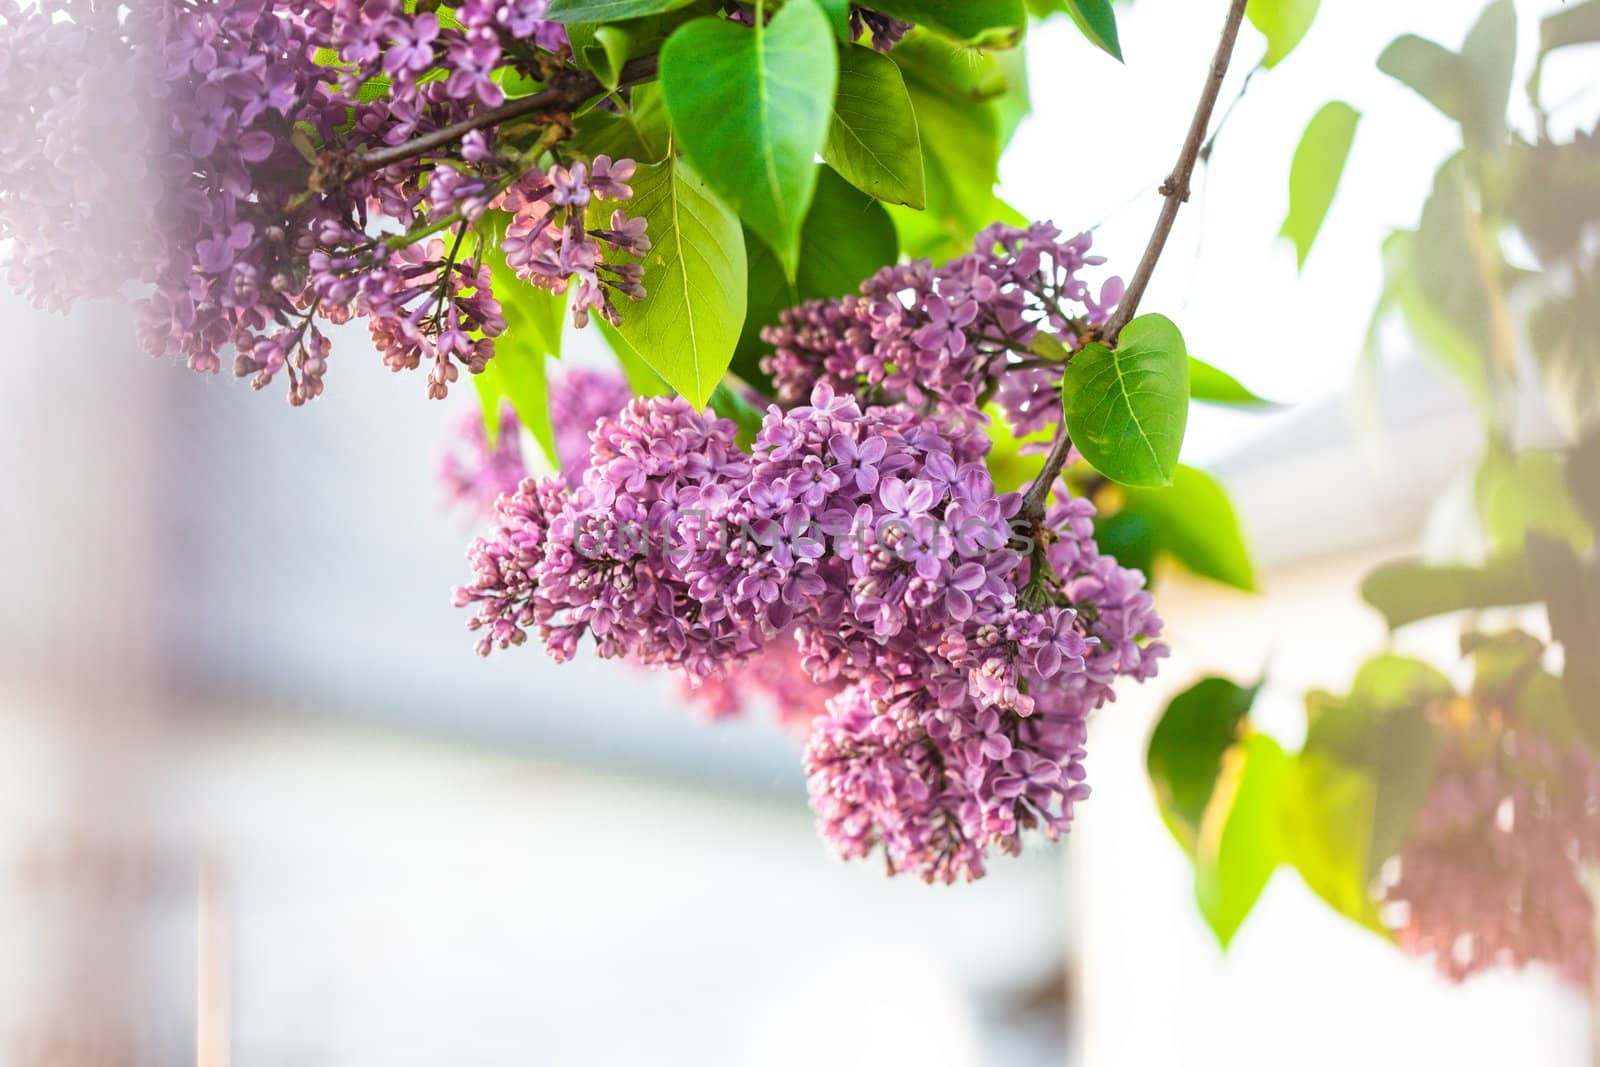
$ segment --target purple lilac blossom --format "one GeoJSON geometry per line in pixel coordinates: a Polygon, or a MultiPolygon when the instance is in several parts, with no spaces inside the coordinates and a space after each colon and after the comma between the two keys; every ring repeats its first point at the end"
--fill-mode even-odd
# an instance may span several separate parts
{"type": "MultiPolygon", "coordinates": [[[[172,0],[126,5],[87,0],[0,1],[0,30],[7,38],[0,83],[10,103],[0,125],[10,150],[0,168],[0,238],[11,239],[8,281],[39,305],[63,310],[80,297],[111,294],[127,283],[153,290],[138,303],[141,343],[153,355],[179,354],[197,371],[217,371],[231,347],[234,373],[262,388],[282,374],[294,404],[320,395],[330,347],[321,323],[366,318],[385,364],[396,370],[426,367],[428,395],[443,396],[463,368],[473,374],[485,367],[503,323],[487,272],[464,232],[529,165],[490,128],[436,152],[367,172],[350,164],[365,152],[401,144],[503,102],[502,69],[535,77],[567,47],[562,28],[543,19],[548,0],[461,0],[449,22],[398,0],[221,0],[200,5],[172,0]],[[381,74],[388,92],[374,99],[362,93],[381,74]],[[404,232],[429,229],[436,239],[413,241],[404,232]]],[[[579,305],[614,315],[605,293],[640,294],[633,266],[603,264],[584,241],[568,241],[563,262],[579,286],[579,305]]],[[[629,162],[595,161],[595,196],[622,195],[629,162]]],[[[645,239],[635,219],[614,218],[615,247],[640,250],[645,239]]],[[[550,169],[582,182],[587,164],[570,160],[550,169]]]]}
{"type": "Polygon", "coordinates": [[[1431,957],[1441,974],[1457,982],[1496,966],[1548,965],[1567,981],[1587,988],[1595,979],[1595,912],[1580,869],[1600,859],[1600,764],[1585,750],[1557,745],[1530,732],[1508,727],[1498,710],[1473,703],[1449,702],[1433,709],[1444,740],[1435,780],[1383,890],[1383,900],[1399,917],[1393,923],[1400,946],[1416,956],[1431,957]]]}
{"type": "Polygon", "coordinates": [[[696,412],[682,399],[640,399],[594,429],[591,465],[575,489],[556,478],[529,482],[499,503],[499,528],[468,551],[475,579],[456,593],[484,654],[524,642],[532,631],[559,662],[571,658],[586,638],[603,657],[625,657],[708,681],[768,654],[773,640],[793,638],[809,678],[839,691],[815,725],[805,761],[822,833],[843,856],[861,856],[881,845],[889,868],[943,881],[980,876],[990,848],[1015,854],[1025,828],[1059,836],[1083,795],[1084,722],[1120,674],[1149,677],[1164,649],[1141,575],[1117,567],[1093,548],[1087,501],[1055,507],[1044,525],[1058,602],[1030,611],[1019,600],[1031,577],[1029,556],[1012,545],[1019,496],[997,493],[983,461],[988,442],[980,433],[951,434],[903,406],[866,408],[819,382],[804,406],[769,410],[751,456],[735,448],[733,423],[696,412]],[[873,475],[863,477],[860,457],[871,451],[873,475]]]}
{"type": "Polygon", "coordinates": [[[809,303],[784,312],[778,325],[763,330],[763,338],[776,349],[762,364],[773,378],[780,404],[801,403],[818,381],[877,404],[900,403],[932,415],[959,432],[980,419],[981,402],[992,394],[1021,437],[1039,431],[1058,419],[1062,362],[1027,358],[1027,350],[1041,332],[1057,337],[1067,350],[1078,346],[1082,334],[1105,321],[1123,294],[1120,279],[1108,278],[1096,293],[1080,273],[1105,261],[1088,253],[1092,242],[1087,232],[1068,239],[1053,225],[1038,223],[1024,230],[997,223],[977,237],[974,251],[937,268],[925,260],[886,267],[861,285],[859,295],[809,303]]]}

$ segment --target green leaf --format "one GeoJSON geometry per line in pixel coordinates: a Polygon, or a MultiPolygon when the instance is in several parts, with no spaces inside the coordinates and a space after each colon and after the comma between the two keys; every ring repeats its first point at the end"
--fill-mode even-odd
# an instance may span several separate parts
{"type": "MultiPolygon", "coordinates": [[[[1384,654],[1371,658],[1359,668],[1352,683],[1350,700],[1378,707],[1419,706],[1433,700],[1444,699],[1454,694],[1454,687],[1446,676],[1426,662],[1407,656],[1384,654]]],[[[1310,736],[1315,737],[1318,726],[1314,723],[1310,736]]]]}
{"type": "Polygon", "coordinates": [[[644,397],[673,395],[674,391],[638,354],[616,329],[602,319],[595,319],[594,323],[617,359],[631,390],[635,395],[644,397]]]}
{"type": "Polygon", "coordinates": [[[1528,240],[1541,263],[1549,266],[1576,258],[1592,219],[1600,218],[1600,153],[1592,141],[1559,142],[1544,140],[1531,144],[1518,138],[1512,142],[1504,195],[1500,199],[1510,220],[1528,240]]]}
{"type": "Polygon", "coordinates": [[[1114,480],[1132,486],[1161,486],[1173,484],[1185,430],[1189,403],[1188,359],[1184,341],[1176,326],[1163,316],[1152,314],[1134,319],[1122,332],[1115,351],[1096,341],[1078,350],[1064,376],[1062,386],[1067,428],[1080,453],[1098,470],[1114,480]]]}
{"type": "Polygon", "coordinates": [[[1360,117],[1357,111],[1344,102],[1330,102],[1319,111],[1308,126],[1295,152],[1290,175],[1290,207],[1280,233],[1295,244],[1299,268],[1303,268],[1312,246],[1326,218],[1335,196],[1346,165],[1360,117]]]}
{"type": "Polygon", "coordinates": [[[1115,14],[1110,0],[1062,0],[1062,7],[1087,39],[1096,46],[1119,61],[1123,60],[1115,14]]]}
{"type": "Polygon", "coordinates": [[[658,88],[650,83],[633,87],[630,106],[625,106],[615,113],[593,108],[576,118],[574,143],[590,156],[604,154],[616,158],[631,158],[640,163],[659,163],[668,157],[671,141],[671,132],[658,88]]]}
{"type": "Polygon", "coordinates": [[[896,207],[891,211],[905,252],[912,256],[942,259],[970,251],[974,236],[998,218],[1026,222],[999,202],[994,194],[1004,130],[998,103],[1011,89],[1006,72],[993,57],[963,49],[933,34],[917,28],[896,47],[891,58],[900,68],[914,109],[921,142],[925,181],[925,212],[896,207]]]}
{"type": "Polygon", "coordinates": [[[1372,373],[1380,355],[1378,345],[1381,324],[1390,312],[1397,310],[1401,313],[1408,331],[1419,347],[1455,376],[1478,408],[1487,411],[1490,401],[1487,354],[1479,338],[1465,332],[1458,323],[1435,307],[1424,293],[1418,278],[1417,247],[1423,236],[1415,231],[1393,231],[1385,241],[1383,248],[1385,287],[1368,330],[1363,357],[1368,374],[1372,373]]]}
{"type": "Polygon", "coordinates": [[[1579,727],[1590,747],[1600,751],[1600,558],[1581,561],[1567,543],[1535,533],[1528,536],[1527,547],[1530,567],[1545,604],[1553,639],[1562,646],[1564,654],[1564,686],[1567,700],[1579,727]]]}
{"type": "Polygon", "coordinates": [[[1466,111],[1462,123],[1468,141],[1498,151],[1504,144],[1508,133],[1507,116],[1516,57],[1517,23],[1513,0],[1497,0],[1486,8],[1467,36],[1460,54],[1465,90],[1466,111]]]}
{"type": "Polygon", "coordinates": [[[1146,753],[1146,765],[1160,810],[1171,832],[1189,855],[1194,856],[1204,815],[1223,769],[1224,754],[1237,742],[1261,684],[1246,688],[1221,677],[1208,677],[1176,696],[1166,707],[1151,736],[1146,753]]]}
{"type": "Polygon", "coordinates": [[[716,415],[734,422],[738,429],[735,442],[742,449],[749,450],[762,425],[763,413],[725,383],[718,385],[709,404],[716,415]]]}
{"type": "Polygon", "coordinates": [[[1235,378],[1216,367],[1191,356],[1189,360],[1189,370],[1191,397],[1193,401],[1225,406],[1253,409],[1272,409],[1280,406],[1253,393],[1235,378]]]}
{"type": "Polygon", "coordinates": [[[1539,598],[1524,560],[1519,554],[1498,557],[1481,566],[1435,566],[1416,561],[1397,561],[1380,566],[1366,577],[1361,586],[1362,598],[1383,614],[1390,629],[1397,629],[1410,623],[1442,614],[1532,603],[1539,598]]]}
{"type": "Polygon", "coordinates": [[[899,251],[893,224],[882,204],[858,190],[827,165],[818,165],[817,191],[802,232],[802,254],[795,282],[802,301],[855,293],[864,279],[897,260],[899,251]]]}
{"type": "Polygon", "coordinates": [[[1378,70],[1408,86],[1448,117],[1461,122],[1466,113],[1465,91],[1460,72],[1460,60],[1456,53],[1438,43],[1415,35],[1408,34],[1397,38],[1388,45],[1378,59],[1378,70]]]}
{"type": "Polygon", "coordinates": [[[575,23],[566,27],[569,43],[578,66],[593,73],[603,86],[609,90],[615,90],[620,82],[622,68],[630,57],[629,36],[620,25],[606,24],[575,23]]]}
{"type": "Polygon", "coordinates": [[[1318,12],[1321,0],[1250,0],[1246,12],[1249,19],[1267,40],[1267,51],[1262,63],[1267,68],[1275,67],[1297,47],[1309,30],[1318,12]]]}
{"type": "Polygon", "coordinates": [[[1223,488],[1206,473],[1180,464],[1170,489],[1128,489],[1122,513],[1136,515],[1148,529],[1156,552],[1170,555],[1189,571],[1244,591],[1256,591],[1255,574],[1236,514],[1223,488]]]}
{"type": "Polygon", "coordinates": [[[1447,116],[1459,121],[1468,144],[1498,152],[1504,145],[1507,134],[1506,115],[1514,66],[1517,35],[1515,13],[1511,0],[1498,0],[1488,6],[1470,31],[1459,55],[1432,41],[1409,34],[1392,41],[1379,58],[1379,69],[1415,90],[1447,116]]]}
{"type": "Polygon", "coordinates": [[[695,0],[552,0],[543,18],[565,24],[615,22],[675,10],[687,6],[695,0]]]}
{"type": "Polygon", "coordinates": [[[864,279],[899,258],[895,227],[882,205],[852,186],[826,165],[819,165],[817,191],[802,232],[799,265],[795,281],[790,283],[768,246],[746,231],[748,265],[747,300],[748,310],[733,363],[736,373],[752,384],[763,382],[758,359],[771,350],[759,337],[762,328],[777,323],[780,312],[806,301],[835,297],[856,292],[864,279]]]}
{"type": "Polygon", "coordinates": [[[848,46],[852,41],[852,34],[849,17],[851,4],[850,0],[818,0],[833,29],[835,36],[841,44],[848,46]]]}
{"type": "Polygon", "coordinates": [[[1585,2],[1568,5],[1544,17],[1541,24],[1540,49],[1543,54],[1568,46],[1587,43],[1600,42],[1600,0],[1585,0],[1585,2]]]}
{"type": "Polygon", "coordinates": [[[556,462],[554,434],[548,406],[546,358],[560,356],[567,299],[519,279],[506,265],[503,256],[496,251],[488,255],[495,294],[507,324],[506,331],[495,340],[495,354],[477,384],[485,408],[486,430],[492,423],[491,442],[498,433],[498,401],[502,396],[510,400],[522,425],[528,429],[552,463],[556,462]]]}
{"type": "Polygon", "coordinates": [[[1308,887],[1335,911],[1377,932],[1383,929],[1370,893],[1374,822],[1378,790],[1370,775],[1342,763],[1310,752],[1295,759],[1283,791],[1283,816],[1287,856],[1308,887]]]}
{"type": "Polygon", "coordinates": [[[1566,473],[1568,491],[1576,506],[1596,532],[1600,534],[1600,428],[1591,431],[1578,442],[1567,456],[1566,473]]]}
{"type": "MultiPolygon", "coordinates": [[[[1368,661],[1356,675],[1350,696],[1340,699],[1321,692],[1307,695],[1308,729],[1302,758],[1309,763],[1321,759],[1363,774],[1371,784],[1371,798],[1362,810],[1347,812],[1345,821],[1366,826],[1365,842],[1350,880],[1355,883],[1355,895],[1337,891],[1322,894],[1343,901],[1354,895],[1363,896],[1381,864],[1401,846],[1432,784],[1438,742],[1426,715],[1429,704],[1454,698],[1455,690],[1447,678],[1423,661],[1385,654],[1368,661]]],[[[1366,912],[1338,905],[1343,912],[1360,921],[1366,912]]]]}
{"type": "Polygon", "coordinates": [[[1479,506],[1483,515],[1491,549],[1514,553],[1523,547],[1528,531],[1537,530],[1565,541],[1580,553],[1586,552],[1595,536],[1569,492],[1562,454],[1546,450],[1529,450],[1514,454],[1491,448],[1478,470],[1476,489],[1479,506]]]}
{"type": "Polygon", "coordinates": [[[620,334],[637,354],[669,384],[698,407],[703,407],[728,367],[744,321],[746,264],[743,236],[737,220],[683,160],[670,159],[665,162],[640,168],[633,182],[634,196],[630,210],[646,219],[652,247],[643,260],[647,299],[624,308],[620,334]]]}
{"type": "MultiPolygon", "coordinates": [[[[1093,537],[1101,554],[1115,558],[1121,566],[1142,571],[1153,588],[1158,549],[1157,534],[1148,516],[1140,512],[1126,508],[1096,519],[1093,537]]],[[[1042,465],[1041,456],[1027,456],[1026,477],[1018,478],[1008,491],[1015,491],[1034,479],[1042,465]]],[[[997,479],[996,488],[1000,491],[1000,483],[997,479]]]]}
{"type": "Polygon", "coordinates": [[[813,162],[825,143],[838,77],[838,59],[828,22],[814,0],[789,0],[767,25],[747,28],[722,19],[698,19],[678,28],[660,52],[660,83],[676,139],[707,182],[775,252],[791,278],[797,268],[800,231],[815,190],[816,171],[813,162]]]}
{"type": "Polygon", "coordinates": [[[1529,332],[1552,410],[1569,434],[1576,435],[1600,425],[1600,275],[1576,271],[1573,292],[1555,298],[1535,309],[1529,318],[1529,332]]]}
{"type": "Polygon", "coordinates": [[[1282,822],[1283,792],[1292,782],[1292,765],[1276,741],[1264,734],[1253,734],[1226,753],[1221,774],[1201,826],[1195,858],[1196,896],[1202,913],[1222,947],[1226,949],[1286,854],[1282,822]]]}
{"type": "Polygon", "coordinates": [[[1492,635],[1472,633],[1463,635],[1461,642],[1463,654],[1472,657],[1474,666],[1473,692],[1482,699],[1514,709],[1516,725],[1533,731],[1562,747],[1582,742],[1582,733],[1563,692],[1562,682],[1541,665],[1548,647],[1544,641],[1519,629],[1492,635]]]}
{"type": "Polygon", "coordinates": [[[822,157],[851,184],[879,200],[923,208],[926,202],[921,145],[915,112],[900,69],[893,60],[866,47],[850,46],[841,50],[838,88],[822,157]]]}
{"type": "Polygon", "coordinates": [[[1500,295],[1491,291],[1479,266],[1479,257],[1492,257],[1493,263],[1502,263],[1499,247],[1473,200],[1466,156],[1459,154],[1442,165],[1436,176],[1433,191],[1425,204],[1416,237],[1411,246],[1412,272],[1416,291],[1437,316],[1447,322],[1469,342],[1461,351],[1435,351],[1448,359],[1450,368],[1477,394],[1486,396],[1486,404],[1495,398],[1490,383],[1493,359],[1489,341],[1496,327],[1490,310],[1500,295]]]}
{"type": "Polygon", "coordinates": [[[929,29],[958,41],[994,48],[1008,48],[1016,44],[1025,32],[1027,20],[1023,0],[871,0],[871,9],[929,29]]]}

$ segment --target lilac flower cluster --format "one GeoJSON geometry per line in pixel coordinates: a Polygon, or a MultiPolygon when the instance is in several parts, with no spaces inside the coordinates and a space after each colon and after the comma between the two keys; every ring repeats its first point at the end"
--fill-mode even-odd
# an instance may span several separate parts
{"type": "MultiPolygon", "coordinates": [[[[545,171],[533,169],[548,143],[501,142],[493,127],[389,165],[365,165],[366,155],[438,130],[504,102],[506,75],[541,83],[562,67],[565,31],[541,18],[549,0],[464,0],[445,9],[393,0],[162,0],[129,6],[90,0],[0,1],[0,29],[8,37],[0,83],[13,105],[0,123],[11,149],[0,167],[0,236],[12,240],[8,279],[40,305],[65,309],[75,298],[135,283],[155,290],[139,304],[141,344],[154,355],[178,353],[197,371],[217,371],[231,346],[234,372],[262,388],[282,373],[295,404],[320,395],[330,347],[319,323],[365,317],[386,365],[398,370],[428,366],[428,395],[443,396],[461,371],[481,371],[504,324],[482,255],[484,213],[517,182],[523,202],[539,196],[571,206],[590,197],[624,196],[628,161],[567,162],[545,171]]],[[[591,305],[614,317],[595,272],[606,269],[605,290],[640,295],[636,267],[600,267],[593,242],[569,223],[556,260],[534,268],[548,288],[565,288],[559,269],[578,279],[580,317],[591,305]]],[[[620,217],[596,237],[620,248],[644,248],[642,224],[620,217]]]]}
{"type": "MultiPolygon", "coordinates": [[[[765,653],[712,678],[681,678],[681,696],[714,721],[746,714],[763,702],[771,706],[781,723],[803,729],[825,711],[825,703],[839,688],[815,683],[805,671],[792,632],[773,639],[765,653]]],[[[443,456],[439,476],[449,504],[465,508],[475,518],[494,520],[496,503],[502,494],[514,493],[528,475],[519,438],[521,425],[509,403],[501,403],[497,439],[491,447],[480,412],[466,412],[457,427],[454,447],[443,456]]],[[[577,487],[590,464],[590,432],[601,419],[616,417],[633,396],[622,373],[567,366],[551,375],[549,386],[550,415],[560,475],[570,487],[577,487]]]]}
{"type": "Polygon", "coordinates": [[[0,239],[10,240],[8,282],[38,307],[60,311],[93,292],[113,292],[150,260],[162,182],[156,170],[162,138],[144,94],[137,89],[150,84],[146,73],[161,62],[159,40],[147,18],[125,26],[114,5],[75,5],[71,20],[54,18],[60,5],[23,5],[14,0],[0,0],[0,90],[7,104],[0,112],[0,137],[7,149],[0,157],[0,239]]]}
{"type": "Polygon", "coordinates": [[[776,351],[763,362],[783,404],[800,403],[818,381],[878,404],[905,404],[960,432],[975,422],[983,402],[993,394],[1022,435],[1042,429],[1058,417],[1061,361],[1027,355],[1041,331],[1059,339],[1063,352],[1075,347],[1090,328],[1105,321],[1123,294],[1121,279],[1109,278],[1095,294],[1080,273],[1105,261],[1089,253],[1091,238],[1087,232],[1067,239],[1055,226],[1042,223],[1023,229],[997,224],[979,235],[974,251],[937,268],[926,260],[887,267],[863,283],[859,295],[809,303],[783,313],[779,324],[762,333],[776,351]]]}
{"type": "Polygon", "coordinates": [[[1580,871],[1600,858],[1600,765],[1585,750],[1561,747],[1528,732],[1508,728],[1492,708],[1450,705],[1437,709],[1446,738],[1434,785],[1398,858],[1397,871],[1383,888],[1383,899],[1400,914],[1396,932],[1401,945],[1412,954],[1432,957],[1441,974],[1457,982],[1494,966],[1544,963],[1575,985],[1589,985],[1595,978],[1595,912],[1580,871]]]}
{"type": "Polygon", "coordinates": [[[1140,576],[1099,557],[1084,534],[1090,509],[1084,501],[1061,504],[1039,532],[1051,573],[1033,574],[1035,557],[1014,542],[1019,496],[997,494],[984,462],[984,436],[949,433],[904,406],[865,408],[820,382],[802,407],[769,410],[751,456],[735,448],[733,423],[697,413],[680,399],[640,399],[593,431],[591,465],[575,488],[555,479],[529,483],[499,503],[499,528],[469,550],[475,580],[457,591],[457,604],[473,607],[480,653],[523,643],[532,629],[558,661],[570,658],[587,636],[601,654],[679,670],[694,679],[718,679],[791,635],[810,680],[840,690],[815,727],[806,760],[823,832],[845,856],[859,856],[881,844],[891,870],[911,870],[932,881],[979,876],[989,847],[1017,852],[1024,828],[1061,834],[1082,795],[1084,718],[1107,698],[1116,675],[1148,676],[1164,649],[1148,641],[1160,631],[1140,576]]]}
{"type": "Polygon", "coordinates": [[[571,304],[576,326],[587,326],[591,308],[614,327],[622,319],[607,294],[612,290],[636,301],[644,297],[642,264],[627,260],[607,262],[602,246],[631,257],[642,257],[651,247],[644,218],[631,218],[620,209],[612,211],[609,228],[586,229],[585,216],[591,200],[628,200],[634,195],[628,183],[637,168],[633,160],[614,161],[600,154],[589,168],[579,161],[570,168],[556,166],[547,174],[534,167],[504,194],[501,203],[512,215],[503,244],[507,262],[517,276],[559,294],[574,289],[571,304]]]}

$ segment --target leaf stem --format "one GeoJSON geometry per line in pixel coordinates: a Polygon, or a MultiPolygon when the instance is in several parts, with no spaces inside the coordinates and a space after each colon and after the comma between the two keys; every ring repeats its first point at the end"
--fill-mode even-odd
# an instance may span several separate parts
{"type": "MultiPolygon", "coordinates": [[[[1120,304],[1096,338],[1113,347],[1121,332],[1134,317],[1167,242],[1181,206],[1189,198],[1191,178],[1207,139],[1207,134],[1246,11],[1247,0],[1230,0],[1229,10],[1208,75],[1175,168],[1159,190],[1166,200],[1136,271],[1120,304]]],[[[1019,517],[1039,531],[1053,486],[1065,466],[1072,444],[1063,416],[1060,428],[1043,468],[1025,496],[1019,517]]]]}

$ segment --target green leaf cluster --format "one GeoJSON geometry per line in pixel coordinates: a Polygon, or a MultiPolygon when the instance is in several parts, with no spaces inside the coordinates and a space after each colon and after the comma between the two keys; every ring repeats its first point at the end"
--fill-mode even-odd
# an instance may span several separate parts
{"type": "Polygon", "coordinates": [[[1400,848],[1432,783],[1436,740],[1425,711],[1430,703],[1454,695],[1447,679],[1418,661],[1384,655],[1364,665],[1347,697],[1315,692],[1307,698],[1307,737],[1300,752],[1289,754],[1271,737],[1254,730],[1249,715],[1262,685],[1244,686],[1221,677],[1206,678],[1172,699],[1151,735],[1146,764],[1163,820],[1194,862],[1196,899],[1202,914],[1224,948],[1231,942],[1278,868],[1291,866],[1312,890],[1341,915],[1381,933],[1372,886],[1382,863],[1400,848]]]}

